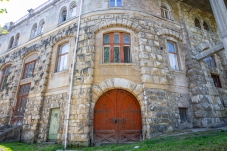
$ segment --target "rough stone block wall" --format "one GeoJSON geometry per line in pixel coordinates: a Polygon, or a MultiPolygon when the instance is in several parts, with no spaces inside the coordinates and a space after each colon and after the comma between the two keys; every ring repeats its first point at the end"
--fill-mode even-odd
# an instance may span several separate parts
{"type": "Polygon", "coordinates": [[[58,122],[59,122],[58,138],[59,142],[60,140],[64,140],[63,136],[64,130],[65,121],[66,109],[67,94],[57,94],[59,95],[54,95],[45,97],[43,103],[40,116],[41,116],[40,121],[38,127],[38,137],[37,142],[43,142],[48,141],[49,128],[50,120],[51,110],[56,108],[60,108],[60,113],[58,122]]]}
{"type": "MultiPolygon", "coordinates": [[[[127,12],[119,12],[120,8],[116,8],[116,10],[102,10],[103,12],[94,12],[88,13],[82,17],[79,37],[76,37],[77,23],[78,20],[75,18],[60,25],[49,34],[32,41],[21,48],[0,57],[0,68],[11,63],[11,72],[7,81],[8,85],[7,89],[0,93],[0,125],[10,124],[13,114],[13,110],[16,104],[18,88],[21,82],[21,75],[23,71],[24,59],[31,54],[36,53],[38,54],[34,75],[30,80],[31,86],[25,111],[22,140],[26,142],[43,142],[48,140],[48,134],[51,108],[60,108],[60,124],[58,138],[58,142],[64,141],[68,93],[61,93],[57,94],[47,90],[48,80],[51,74],[50,69],[55,46],[62,40],[69,37],[79,38],[79,42],[76,50],[77,55],[73,80],[73,93],[70,111],[68,141],[72,144],[89,145],[93,140],[93,120],[95,103],[102,94],[107,91],[116,88],[127,90],[133,94],[138,100],[141,106],[142,113],[143,133],[143,138],[150,138],[179,129],[197,127],[217,127],[227,123],[227,119],[226,70],[227,60],[223,51],[215,55],[217,67],[213,68],[208,67],[203,60],[199,62],[196,58],[197,54],[219,43],[220,39],[218,34],[216,25],[212,14],[194,8],[189,14],[188,11],[189,6],[180,2],[175,5],[171,1],[175,20],[161,19],[159,7],[153,7],[158,5],[158,1],[145,2],[140,5],[140,1],[130,4],[133,1],[125,0],[127,12]],[[135,55],[132,64],[137,64],[129,68],[135,68],[141,73],[139,77],[141,82],[136,83],[125,78],[114,77],[109,79],[103,76],[103,81],[98,85],[94,79],[97,73],[94,72],[96,44],[96,34],[101,31],[113,27],[117,30],[128,29],[136,36],[131,38],[136,47],[132,51],[135,55]],[[168,40],[175,42],[178,47],[180,70],[176,72],[170,68],[168,49],[166,45],[168,40]],[[210,23],[210,27],[211,31],[207,31],[194,27],[194,17],[203,18],[210,23]],[[219,74],[223,84],[223,88],[216,88],[211,78],[211,73],[219,74]],[[187,108],[187,122],[181,123],[179,112],[179,108],[187,108]],[[145,6],[151,6],[140,12],[127,9],[131,6],[135,8],[138,4],[139,11],[145,6]]],[[[94,7],[100,8],[105,4],[100,3],[96,3],[94,7]]],[[[103,50],[97,50],[99,54],[103,50]]],[[[73,70],[69,67],[69,73],[73,70]]],[[[70,79],[67,75],[66,79],[70,79]]],[[[93,0],[91,4],[95,3],[93,0]]]]}

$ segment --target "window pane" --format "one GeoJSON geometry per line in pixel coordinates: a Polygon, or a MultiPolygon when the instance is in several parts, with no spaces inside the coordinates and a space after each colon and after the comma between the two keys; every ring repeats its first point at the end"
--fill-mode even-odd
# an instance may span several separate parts
{"type": "Polygon", "coordinates": [[[108,34],[106,35],[104,35],[104,44],[109,44],[110,42],[110,35],[108,34]]]}
{"type": "Polygon", "coordinates": [[[63,71],[67,69],[68,58],[68,54],[62,56],[60,56],[58,62],[58,66],[57,70],[58,72],[63,71]]]}
{"type": "Polygon", "coordinates": [[[66,44],[60,47],[60,49],[59,54],[63,54],[68,53],[68,44],[66,44]]]}
{"type": "Polygon", "coordinates": [[[5,77],[1,80],[4,80],[2,82],[2,86],[1,90],[4,90],[6,88],[7,84],[8,75],[4,76],[5,77]]]}
{"type": "Polygon", "coordinates": [[[122,6],[122,0],[117,0],[117,6],[122,6]]]}
{"type": "Polygon", "coordinates": [[[110,7],[114,7],[115,5],[115,0],[110,0],[110,7]]]}
{"type": "Polygon", "coordinates": [[[118,47],[114,47],[114,62],[120,62],[120,48],[118,47]]]}
{"type": "Polygon", "coordinates": [[[23,77],[23,79],[28,78],[33,76],[33,72],[35,67],[35,62],[32,62],[27,64],[26,63],[23,77]]]}
{"type": "Polygon", "coordinates": [[[32,62],[32,63],[28,65],[28,67],[27,78],[32,77],[33,76],[33,72],[35,64],[35,62],[32,62]]]}
{"type": "Polygon", "coordinates": [[[129,46],[125,46],[124,49],[124,61],[125,63],[129,63],[130,61],[130,47],[129,46]]]}
{"type": "Polygon", "coordinates": [[[114,42],[115,44],[119,44],[120,42],[120,35],[118,34],[114,34],[114,42]]]}
{"type": "Polygon", "coordinates": [[[215,67],[215,62],[213,57],[211,55],[210,58],[210,65],[213,67],[215,67]]]}
{"type": "Polygon", "coordinates": [[[177,55],[173,54],[170,53],[169,56],[171,69],[178,70],[179,70],[178,64],[177,55]]]}
{"type": "Polygon", "coordinates": [[[177,53],[176,52],[176,51],[173,43],[168,42],[168,48],[169,52],[177,53]]]}
{"type": "Polygon", "coordinates": [[[27,76],[27,73],[28,67],[26,64],[25,67],[23,78],[24,80],[27,76]]]}
{"type": "Polygon", "coordinates": [[[124,43],[126,44],[130,44],[130,36],[126,34],[124,34],[124,43]]]}
{"type": "Polygon", "coordinates": [[[205,58],[206,63],[209,67],[210,65],[210,60],[208,56],[207,58],[205,58]]]}
{"type": "Polygon", "coordinates": [[[221,87],[221,85],[219,81],[219,77],[215,75],[211,75],[212,78],[214,83],[215,87],[221,87]]]}
{"type": "Polygon", "coordinates": [[[109,63],[110,61],[110,48],[108,47],[104,47],[104,63],[109,63]]]}

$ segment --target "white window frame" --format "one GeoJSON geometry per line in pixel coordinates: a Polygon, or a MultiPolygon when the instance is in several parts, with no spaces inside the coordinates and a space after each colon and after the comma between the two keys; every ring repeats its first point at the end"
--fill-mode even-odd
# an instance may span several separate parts
{"type": "Polygon", "coordinates": [[[181,69],[180,57],[179,58],[179,54],[180,56],[178,46],[177,42],[167,39],[166,43],[168,54],[169,61],[170,69],[174,71],[180,71],[181,69]],[[175,54],[176,56],[176,60],[177,58],[176,62],[177,60],[178,69],[175,69],[171,68],[171,62],[169,56],[170,58],[170,54],[175,54]],[[169,52],[168,42],[169,43],[170,43],[174,45],[174,50],[175,48],[176,53],[173,53],[169,52]]]}

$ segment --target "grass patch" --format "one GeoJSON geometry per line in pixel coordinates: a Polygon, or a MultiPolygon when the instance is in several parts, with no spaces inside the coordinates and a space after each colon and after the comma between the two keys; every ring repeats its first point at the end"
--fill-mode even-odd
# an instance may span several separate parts
{"type": "Polygon", "coordinates": [[[13,143],[0,143],[0,151],[56,151],[58,149],[63,149],[63,146],[59,144],[43,145],[45,144],[28,144],[17,142],[13,143]]]}
{"type": "MultiPolygon", "coordinates": [[[[200,132],[196,133],[188,134],[180,136],[170,136],[157,138],[136,143],[132,144],[116,145],[106,145],[91,147],[75,147],[71,146],[69,149],[75,150],[88,151],[227,151],[227,131],[219,130],[214,131],[200,132]],[[134,146],[139,146],[139,148],[135,149],[134,146]]],[[[55,144],[51,145],[35,144],[30,145],[22,143],[4,143],[0,144],[0,151],[1,151],[2,147],[6,151],[56,151],[57,149],[61,149],[64,147],[61,145],[55,144]]]]}

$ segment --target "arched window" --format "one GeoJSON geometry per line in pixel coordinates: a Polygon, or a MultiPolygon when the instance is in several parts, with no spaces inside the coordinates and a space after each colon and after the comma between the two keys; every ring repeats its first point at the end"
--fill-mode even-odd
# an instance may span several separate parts
{"type": "Polygon", "coordinates": [[[171,16],[171,11],[170,7],[166,4],[162,4],[161,7],[161,14],[163,18],[169,19],[173,18],[171,16]]]}
{"type": "Polygon", "coordinates": [[[76,16],[76,9],[77,5],[76,7],[76,2],[72,2],[70,5],[69,16],[69,18],[76,16]]]}
{"type": "Polygon", "coordinates": [[[131,53],[130,49],[131,47],[131,43],[130,34],[121,32],[112,32],[110,33],[104,34],[103,39],[103,62],[106,63],[112,62],[113,63],[127,63],[131,62],[131,53]]]}
{"type": "Polygon", "coordinates": [[[60,17],[60,23],[61,23],[65,21],[66,21],[67,17],[67,10],[65,6],[62,10],[61,8],[60,17]]]}
{"type": "Polygon", "coordinates": [[[195,22],[195,27],[197,27],[201,29],[200,21],[196,18],[195,17],[195,21],[194,24],[195,22]]]}
{"type": "Polygon", "coordinates": [[[10,40],[9,47],[9,49],[13,48],[14,38],[14,36],[12,36],[10,40]]]}
{"type": "Polygon", "coordinates": [[[207,23],[205,22],[203,22],[203,24],[204,30],[205,30],[209,31],[209,27],[207,23]]]}
{"type": "Polygon", "coordinates": [[[43,33],[43,28],[45,23],[43,19],[42,19],[39,24],[38,35],[42,33],[43,33]]]}
{"type": "Polygon", "coordinates": [[[31,35],[30,38],[32,38],[36,36],[37,34],[37,23],[35,23],[32,27],[31,35]]]}
{"type": "Polygon", "coordinates": [[[59,72],[66,70],[68,65],[68,58],[69,44],[67,43],[65,44],[64,44],[59,47],[58,56],[58,62],[56,71],[59,72]]]}
{"type": "Polygon", "coordinates": [[[35,67],[36,62],[38,55],[36,54],[34,54],[30,56],[25,60],[25,62],[23,74],[22,80],[23,79],[29,78],[33,76],[33,74],[35,67]]]}
{"type": "Polygon", "coordinates": [[[14,47],[17,47],[20,36],[19,32],[18,34],[17,32],[14,44],[14,47]]]}
{"type": "Polygon", "coordinates": [[[3,70],[1,80],[0,90],[3,91],[7,86],[7,82],[9,74],[10,74],[10,70],[11,66],[8,66],[3,70]]]}

